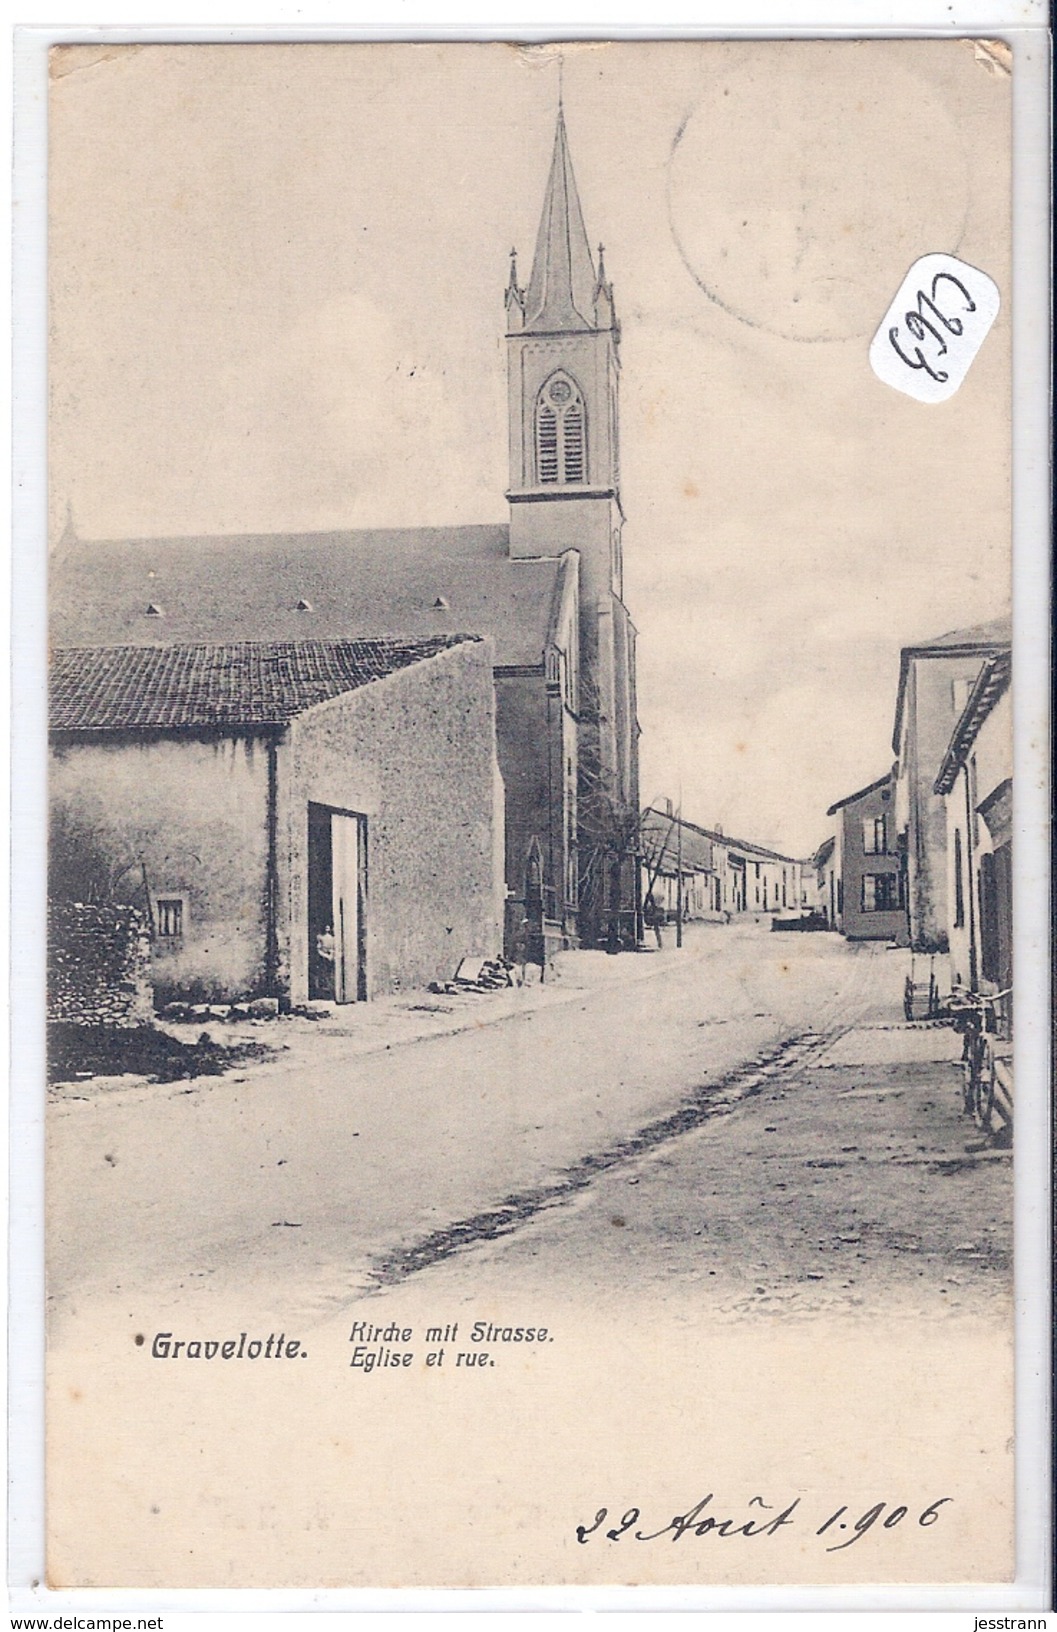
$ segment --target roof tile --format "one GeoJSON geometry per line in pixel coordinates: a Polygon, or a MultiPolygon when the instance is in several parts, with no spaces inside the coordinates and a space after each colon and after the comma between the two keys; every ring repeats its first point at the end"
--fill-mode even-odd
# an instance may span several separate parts
{"type": "Polygon", "coordinates": [[[49,712],[52,731],[158,731],[284,724],[309,709],[476,637],[452,634],[414,639],[389,637],[359,640],[68,648],[56,650],[52,658],[49,712]]]}

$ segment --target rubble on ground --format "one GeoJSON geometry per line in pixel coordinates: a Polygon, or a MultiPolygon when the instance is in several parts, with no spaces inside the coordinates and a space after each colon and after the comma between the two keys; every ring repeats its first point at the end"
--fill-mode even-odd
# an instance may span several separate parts
{"type": "Polygon", "coordinates": [[[431,993],[449,995],[470,992],[482,992],[512,987],[520,983],[516,966],[504,958],[488,959],[471,956],[460,959],[452,981],[430,981],[428,989],[431,993]]]}

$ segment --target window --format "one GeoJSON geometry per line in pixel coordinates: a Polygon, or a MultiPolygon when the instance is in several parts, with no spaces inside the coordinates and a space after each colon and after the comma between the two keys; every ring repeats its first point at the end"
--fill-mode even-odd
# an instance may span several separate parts
{"type": "Polygon", "coordinates": [[[583,483],[587,478],[587,460],[585,410],[582,396],[570,377],[559,372],[545,383],[537,399],[535,428],[537,477],[539,485],[583,483]]]}
{"type": "Polygon", "coordinates": [[[169,940],[178,940],[184,935],[184,898],[175,897],[157,898],[156,905],[156,932],[159,938],[169,940]]]}
{"type": "Polygon", "coordinates": [[[954,889],[955,893],[954,914],[954,927],[959,928],[964,926],[965,915],[963,865],[963,850],[961,829],[956,828],[954,835],[954,889]]]}
{"type": "Polygon", "coordinates": [[[872,816],[864,818],[862,823],[863,839],[863,852],[867,855],[881,855],[887,853],[886,819],[883,814],[879,816],[872,816]]]}
{"type": "Polygon", "coordinates": [[[862,909],[864,913],[897,911],[900,905],[899,876],[896,872],[883,874],[864,874],[862,880],[862,909]]]}

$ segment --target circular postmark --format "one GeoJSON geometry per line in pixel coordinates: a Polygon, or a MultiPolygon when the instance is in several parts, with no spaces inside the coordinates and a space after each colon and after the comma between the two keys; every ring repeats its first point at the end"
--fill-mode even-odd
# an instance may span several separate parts
{"type": "Polygon", "coordinates": [[[936,91],[873,42],[813,43],[745,54],[721,70],[707,96],[693,107],[673,139],[667,172],[670,227],[682,261],[702,292],[734,318],[777,335],[801,342],[838,341],[872,333],[894,283],[923,249],[959,247],[970,201],[963,139],[936,91]]]}

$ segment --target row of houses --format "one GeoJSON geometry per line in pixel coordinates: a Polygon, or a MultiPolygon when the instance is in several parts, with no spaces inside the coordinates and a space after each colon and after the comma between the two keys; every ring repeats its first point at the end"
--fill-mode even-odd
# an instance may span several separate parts
{"type": "Polygon", "coordinates": [[[723,921],[743,913],[778,913],[800,909],[803,904],[803,861],[728,835],[720,829],[704,827],[683,817],[668,801],[663,807],[650,806],[644,812],[640,832],[644,890],[671,921],[679,918],[723,921]]]}
{"type": "Polygon", "coordinates": [[[951,986],[1007,990],[1012,979],[1012,792],[1011,629],[1006,618],[902,649],[892,742],[894,761],[882,776],[828,808],[835,828],[813,858],[812,873],[818,910],[829,926],[852,939],[884,939],[937,959],[951,986]]]}

